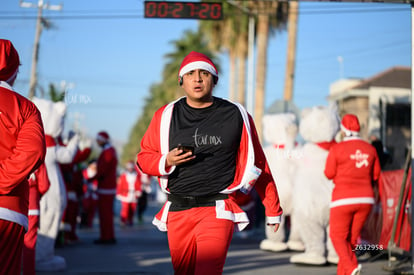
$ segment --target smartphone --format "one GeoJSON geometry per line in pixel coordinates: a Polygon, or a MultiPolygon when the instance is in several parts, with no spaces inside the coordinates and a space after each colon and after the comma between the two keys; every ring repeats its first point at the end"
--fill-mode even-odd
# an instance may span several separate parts
{"type": "Polygon", "coordinates": [[[194,148],[193,146],[185,145],[178,144],[177,149],[182,150],[183,150],[183,154],[188,152],[192,152],[193,156],[194,154],[194,148]]]}

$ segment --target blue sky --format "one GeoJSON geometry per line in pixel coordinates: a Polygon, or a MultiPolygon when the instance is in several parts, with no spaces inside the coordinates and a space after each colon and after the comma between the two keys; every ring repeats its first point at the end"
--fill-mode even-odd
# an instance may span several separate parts
{"type": "MultiPolygon", "coordinates": [[[[39,82],[47,91],[49,82],[58,85],[66,81],[68,89],[68,112],[66,130],[74,127],[75,119],[83,131],[92,136],[101,130],[107,130],[114,139],[127,141],[131,128],[138,118],[151,85],[162,81],[161,74],[165,61],[164,55],[175,50],[170,41],[181,39],[184,31],[197,28],[197,20],[187,19],[147,19],[143,17],[144,0],[101,1],[95,0],[62,0],[48,0],[53,5],[63,3],[63,11],[44,11],[44,15],[50,18],[56,27],[42,32],[38,69],[39,82]]],[[[411,7],[406,4],[301,2],[300,5],[294,90],[294,102],[300,109],[317,105],[326,105],[330,85],[341,77],[368,78],[394,66],[411,66],[411,7]]],[[[27,97],[35,32],[36,8],[20,8],[18,0],[3,0],[0,18],[0,37],[11,40],[19,52],[22,64],[15,89],[27,97]]],[[[266,108],[275,101],[283,98],[287,41],[287,32],[278,32],[270,40],[268,51],[268,66],[266,86],[266,108]]],[[[228,58],[224,53],[221,57],[221,68],[219,85],[215,88],[215,96],[228,97],[228,58]]],[[[25,0],[36,4],[38,0],[25,0]]]]}

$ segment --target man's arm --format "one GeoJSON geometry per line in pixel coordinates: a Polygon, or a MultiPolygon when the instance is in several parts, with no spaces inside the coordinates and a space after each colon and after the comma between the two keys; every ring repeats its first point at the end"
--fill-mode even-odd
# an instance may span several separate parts
{"type": "Polygon", "coordinates": [[[275,182],[271,172],[261,145],[257,134],[253,119],[249,116],[251,130],[251,134],[255,155],[255,164],[258,168],[262,169],[262,172],[254,186],[265,208],[265,213],[268,221],[268,225],[273,226],[275,231],[277,231],[283,212],[280,202],[275,182]]]}
{"type": "Polygon", "coordinates": [[[7,194],[39,167],[44,161],[46,150],[44,131],[40,113],[34,105],[30,103],[31,104],[23,105],[27,110],[28,116],[23,123],[17,137],[15,146],[11,155],[7,158],[0,161],[0,194],[7,194]]]}

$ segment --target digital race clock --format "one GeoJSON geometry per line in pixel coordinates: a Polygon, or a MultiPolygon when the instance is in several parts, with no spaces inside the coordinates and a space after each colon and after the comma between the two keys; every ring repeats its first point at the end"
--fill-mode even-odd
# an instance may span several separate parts
{"type": "Polygon", "coordinates": [[[216,20],[222,19],[222,4],[217,2],[186,2],[164,1],[145,1],[145,18],[166,18],[189,19],[216,20]]]}

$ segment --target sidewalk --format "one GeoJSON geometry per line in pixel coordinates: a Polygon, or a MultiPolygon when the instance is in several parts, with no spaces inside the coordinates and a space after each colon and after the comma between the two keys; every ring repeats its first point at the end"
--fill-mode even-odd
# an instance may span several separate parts
{"type": "MultiPolygon", "coordinates": [[[[64,257],[67,262],[67,269],[62,272],[38,272],[39,275],[66,274],[158,274],[166,275],[173,274],[166,233],[160,232],[151,223],[153,213],[158,206],[151,206],[148,210],[143,224],[127,228],[119,228],[118,218],[115,218],[117,245],[93,245],[93,240],[99,237],[98,225],[96,224],[93,229],[79,229],[78,234],[80,242],[56,249],[56,254],[64,257]]],[[[224,269],[224,274],[257,275],[298,275],[303,274],[336,275],[336,265],[318,266],[300,266],[289,263],[289,258],[297,252],[287,252],[275,253],[258,250],[262,236],[257,234],[248,238],[242,238],[236,234],[233,238],[224,269]]],[[[363,274],[374,275],[388,275],[393,273],[385,271],[382,267],[387,264],[389,260],[383,259],[372,262],[362,263],[363,269],[363,274]]]]}

